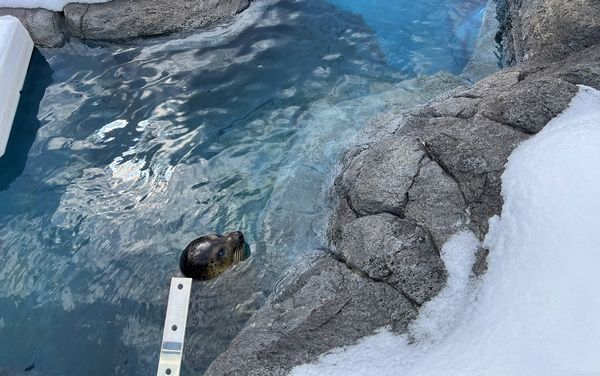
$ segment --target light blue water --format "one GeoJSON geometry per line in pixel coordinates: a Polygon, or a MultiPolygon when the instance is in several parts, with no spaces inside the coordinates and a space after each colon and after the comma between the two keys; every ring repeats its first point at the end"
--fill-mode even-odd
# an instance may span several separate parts
{"type": "Polygon", "coordinates": [[[184,374],[201,373],[236,334],[255,308],[261,305],[282,273],[308,250],[325,246],[324,233],[329,183],[342,150],[372,114],[385,108],[385,102],[368,99],[399,81],[421,73],[441,70],[460,71],[472,48],[472,43],[456,44],[453,29],[473,40],[479,26],[468,17],[476,7],[464,8],[464,2],[419,1],[371,2],[372,8],[337,7],[323,0],[255,2],[242,20],[227,28],[188,36],[131,42],[127,44],[80,44],[35,55],[7,153],[0,161],[0,369],[22,370],[35,362],[35,371],[48,375],[149,375],[156,369],[169,278],[178,273],[178,254],[194,237],[213,232],[243,230],[252,248],[252,258],[214,281],[194,283],[184,374]],[[393,26],[397,32],[385,33],[373,20],[393,26]],[[406,44],[398,35],[423,42],[406,44]],[[364,18],[347,10],[364,13],[364,18]]]}
{"type": "Polygon", "coordinates": [[[374,32],[378,39],[380,47],[390,65],[407,73],[430,74],[443,70],[456,74],[460,73],[463,67],[469,60],[477,34],[473,32],[481,24],[486,2],[479,0],[450,1],[446,0],[412,1],[374,0],[329,0],[334,4],[341,8],[363,16],[364,21],[374,32]]]}

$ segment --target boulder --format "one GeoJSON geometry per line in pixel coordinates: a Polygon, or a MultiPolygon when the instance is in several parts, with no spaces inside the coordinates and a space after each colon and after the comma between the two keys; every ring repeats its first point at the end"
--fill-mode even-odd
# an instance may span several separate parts
{"type": "Polygon", "coordinates": [[[63,18],[60,13],[40,8],[36,9],[8,8],[0,8],[0,16],[11,15],[18,18],[28,31],[35,44],[40,47],[55,47],[63,44],[66,37],[63,31],[63,18]]]}
{"type": "Polygon", "coordinates": [[[437,247],[430,235],[426,230],[410,220],[402,219],[388,213],[362,217],[344,226],[342,233],[342,239],[336,250],[336,255],[351,267],[365,274],[371,279],[384,282],[393,287],[417,305],[422,304],[437,294],[445,284],[446,272],[437,247]]]}
{"type": "Polygon", "coordinates": [[[66,5],[64,9],[64,14],[67,33],[71,36],[83,39],[106,40],[119,40],[136,37],[159,35],[208,27],[231,20],[237,14],[249,6],[249,0],[172,0],[168,1],[156,0],[113,0],[105,3],[91,4],[82,4],[74,3],[66,5]]]}
{"type": "Polygon", "coordinates": [[[29,32],[36,45],[40,47],[61,47],[69,37],[91,40],[100,40],[117,41],[131,38],[153,36],[205,28],[231,21],[235,15],[246,9],[250,5],[250,0],[112,0],[104,3],[87,4],[75,3],[67,4],[62,12],[56,12],[44,9],[0,8],[0,15],[12,15],[20,19],[29,32]]]}
{"type": "Polygon", "coordinates": [[[358,154],[348,165],[337,184],[337,190],[343,194],[351,208],[360,215],[376,214],[386,212],[402,216],[407,202],[407,193],[412,184],[414,177],[417,173],[421,161],[426,155],[416,140],[406,137],[400,138],[395,137],[373,145],[358,154]]]}
{"type": "Polygon", "coordinates": [[[408,193],[408,199],[405,211],[405,216],[412,219],[417,224],[421,226],[428,225],[428,231],[439,250],[449,237],[461,229],[465,228],[468,218],[465,199],[459,186],[437,163],[429,159],[425,159],[408,193]],[[446,215],[438,215],[442,212],[446,215]]]}
{"type": "Polygon", "coordinates": [[[503,60],[506,65],[529,62],[552,62],[561,60],[574,52],[581,51],[600,42],[600,2],[596,0],[580,0],[576,1],[554,0],[498,0],[498,4],[500,20],[503,25],[500,37],[504,49],[503,60]]]}
{"type": "Polygon", "coordinates": [[[296,365],[317,360],[319,355],[335,347],[353,344],[363,337],[372,334],[379,328],[386,326],[397,332],[404,332],[408,324],[416,316],[416,306],[400,292],[388,284],[368,278],[328,254],[321,254],[308,263],[304,271],[290,276],[280,284],[286,287],[271,296],[267,304],[255,314],[225,352],[212,363],[204,375],[241,375],[248,376],[271,375],[286,375],[296,365]]]}

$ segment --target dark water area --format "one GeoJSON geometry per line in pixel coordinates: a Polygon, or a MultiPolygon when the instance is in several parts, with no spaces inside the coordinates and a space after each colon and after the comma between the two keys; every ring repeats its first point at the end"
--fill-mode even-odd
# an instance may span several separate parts
{"type": "Polygon", "coordinates": [[[116,44],[75,42],[62,49],[34,53],[6,156],[0,159],[0,368],[22,371],[35,362],[35,371],[47,375],[142,375],[155,374],[170,277],[177,275],[179,253],[192,239],[208,233],[243,230],[252,252],[251,258],[211,282],[194,282],[184,361],[184,375],[201,374],[269,295],[283,272],[312,250],[326,247],[325,231],[330,183],[342,151],[369,118],[383,107],[368,99],[404,79],[442,70],[460,72],[472,50],[479,25],[468,18],[475,6],[463,11],[461,3],[423,1],[415,8],[408,2],[363,1],[384,12],[370,12],[349,1],[345,6],[321,0],[256,1],[234,24],[208,32],[116,44]],[[412,45],[398,38],[399,33],[414,35],[412,45]]]}
{"type": "Polygon", "coordinates": [[[0,191],[6,190],[12,183],[17,178],[22,175],[30,149],[35,139],[37,131],[42,124],[37,118],[40,103],[45,93],[45,89],[52,83],[52,71],[45,58],[37,48],[32,53],[30,64],[22,91],[27,94],[20,99],[13,123],[13,129],[5,153],[0,159],[0,191]]]}

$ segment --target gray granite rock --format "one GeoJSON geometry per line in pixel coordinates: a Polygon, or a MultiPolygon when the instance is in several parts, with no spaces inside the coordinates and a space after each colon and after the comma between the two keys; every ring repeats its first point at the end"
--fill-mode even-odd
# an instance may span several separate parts
{"type": "Polygon", "coordinates": [[[344,226],[342,233],[342,239],[335,252],[347,265],[364,273],[371,279],[385,282],[396,289],[416,304],[420,305],[435,296],[444,286],[446,279],[446,272],[437,247],[430,235],[426,230],[413,222],[390,214],[383,214],[361,217],[344,226]]]}
{"type": "Polygon", "coordinates": [[[286,375],[292,367],[303,363],[315,361],[319,355],[335,347],[356,343],[360,338],[373,333],[376,329],[387,326],[398,332],[404,332],[409,322],[415,318],[417,308],[404,295],[389,285],[367,278],[331,256],[323,254],[310,262],[305,271],[292,276],[282,283],[285,287],[272,295],[266,306],[256,313],[226,351],[215,360],[204,375],[242,375],[247,376],[286,375]]]}
{"type": "MultiPolygon", "coordinates": [[[[564,60],[558,63],[553,65],[548,68],[555,76],[573,84],[582,84],[596,88],[600,88],[600,43],[579,53],[570,56],[564,60]]],[[[535,70],[530,73],[531,77],[544,76],[543,71],[535,70]]]]}
{"type": "Polygon", "coordinates": [[[0,16],[11,15],[17,17],[29,32],[36,45],[40,47],[55,47],[63,44],[66,37],[63,31],[63,18],[59,13],[43,9],[0,8],[0,16]]]}
{"type": "Polygon", "coordinates": [[[465,228],[468,220],[466,203],[459,185],[436,163],[426,158],[422,163],[418,174],[415,178],[408,194],[408,200],[405,210],[405,216],[412,219],[420,226],[426,225],[439,250],[448,239],[448,238],[458,231],[465,228]]]}
{"type": "Polygon", "coordinates": [[[113,0],[106,3],[94,4],[68,4],[64,9],[64,14],[67,32],[71,36],[83,39],[108,40],[118,40],[136,37],[158,35],[187,30],[197,29],[206,27],[230,20],[233,16],[247,8],[250,0],[171,0],[167,1],[159,0],[113,0]]]}
{"type": "Polygon", "coordinates": [[[489,250],[481,247],[475,252],[475,261],[472,267],[472,275],[476,277],[480,277],[486,273],[488,266],[487,261],[487,257],[489,254],[489,250]]]}
{"type": "Polygon", "coordinates": [[[366,215],[386,212],[402,216],[407,200],[407,193],[412,184],[414,177],[417,173],[421,160],[425,157],[425,153],[420,146],[416,139],[406,138],[393,138],[383,142],[375,144],[360,153],[351,161],[338,182],[338,191],[342,192],[351,208],[359,215],[366,215]]]}
{"type": "Polygon", "coordinates": [[[501,37],[504,49],[504,62],[508,65],[527,62],[546,62],[562,60],[573,52],[580,51],[600,42],[600,2],[596,0],[580,0],[576,1],[554,0],[499,0],[499,13],[500,19],[503,24],[501,37]]]}
{"type": "Polygon", "coordinates": [[[104,3],[88,4],[73,3],[66,5],[63,12],[55,12],[43,9],[0,8],[0,15],[12,15],[20,19],[29,32],[36,45],[40,47],[60,47],[70,36],[83,39],[115,41],[138,37],[152,36],[204,28],[227,22],[250,5],[250,0],[112,0],[104,3]]]}
{"type": "MultiPolygon", "coordinates": [[[[500,212],[502,201],[500,194],[501,183],[500,178],[506,161],[512,150],[518,143],[526,138],[526,134],[505,125],[496,123],[478,114],[470,119],[444,118],[436,118],[431,120],[435,130],[423,135],[423,140],[427,145],[430,158],[438,164],[458,185],[466,203],[471,228],[481,237],[487,232],[487,221],[491,216],[500,212]]],[[[445,217],[446,213],[432,213],[434,219],[437,214],[445,217]]],[[[423,223],[424,227],[429,228],[430,223],[423,223]]],[[[443,200],[443,196],[436,199],[443,200]]]]}
{"type": "Polygon", "coordinates": [[[560,113],[570,101],[577,91],[576,85],[557,77],[541,77],[543,78],[518,83],[509,91],[499,93],[495,96],[488,97],[481,106],[481,112],[483,116],[496,122],[508,125],[514,128],[530,134],[536,133],[544,127],[549,121],[560,113]]]}

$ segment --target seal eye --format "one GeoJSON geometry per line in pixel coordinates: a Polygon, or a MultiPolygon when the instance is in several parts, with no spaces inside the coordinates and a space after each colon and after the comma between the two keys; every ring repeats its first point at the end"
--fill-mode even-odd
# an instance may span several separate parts
{"type": "Polygon", "coordinates": [[[218,254],[218,258],[219,256],[220,258],[224,256],[224,252],[225,253],[223,249],[221,249],[218,254]]]}

